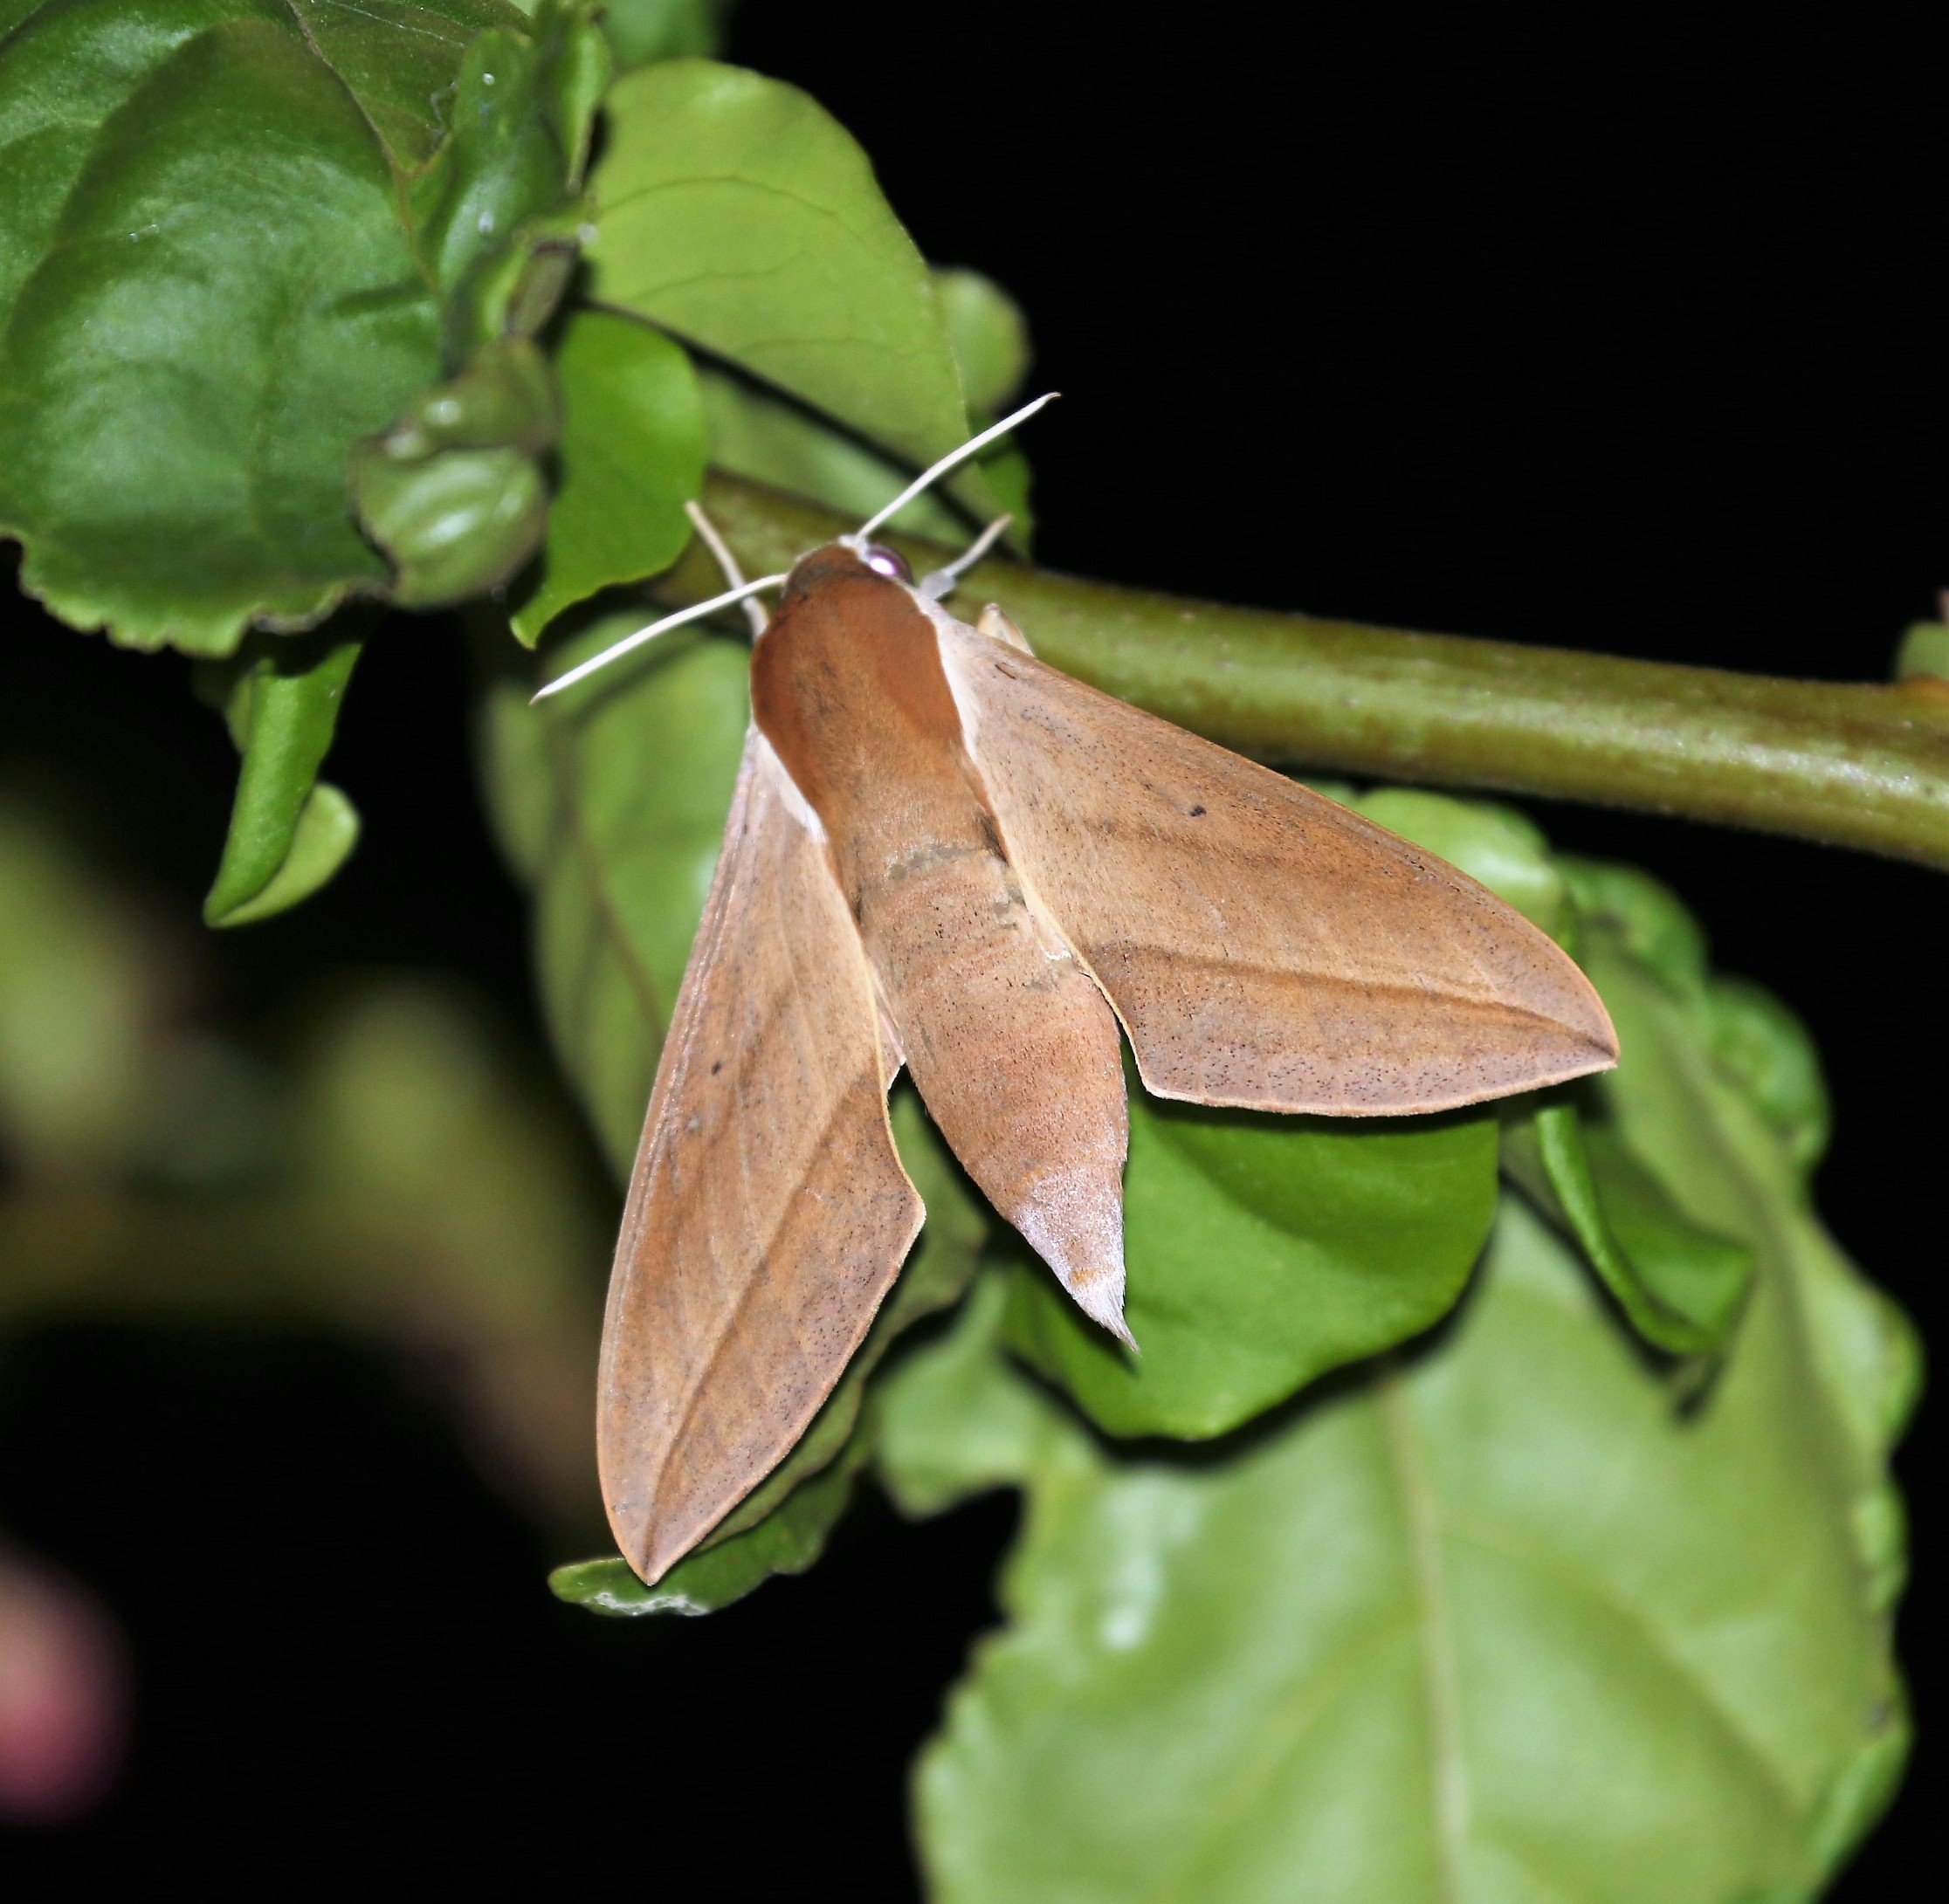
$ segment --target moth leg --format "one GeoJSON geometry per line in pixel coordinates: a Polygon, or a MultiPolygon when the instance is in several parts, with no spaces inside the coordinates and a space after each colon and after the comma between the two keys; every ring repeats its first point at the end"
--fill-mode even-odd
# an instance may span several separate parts
{"type": "Polygon", "coordinates": [[[1027,653],[1033,651],[1023,630],[995,604],[990,603],[984,607],[975,625],[979,632],[1027,653]]]}

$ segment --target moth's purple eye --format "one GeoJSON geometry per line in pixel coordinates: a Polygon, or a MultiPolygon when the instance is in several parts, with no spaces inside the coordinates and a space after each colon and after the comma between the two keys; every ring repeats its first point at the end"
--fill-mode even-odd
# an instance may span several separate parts
{"type": "Polygon", "coordinates": [[[911,584],[913,581],[913,573],[907,562],[896,550],[879,543],[868,543],[861,553],[866,566],[882,576],[911,584]]]}

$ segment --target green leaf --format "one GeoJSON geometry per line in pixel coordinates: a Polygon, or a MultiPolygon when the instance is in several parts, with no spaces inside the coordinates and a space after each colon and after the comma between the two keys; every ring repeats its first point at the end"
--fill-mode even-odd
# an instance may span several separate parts
{"type": "MultiPolygon", "coordinates": [[[[713,466],[826,505],[857,520],[865,520],[904,486],[913,473],[906,464],[804,409],[740,377],[706,367],[699,374],[713,466]]],[[[899,512],[899,529],[954,546],[968,539],[962,518],[940,497],[928,493],[899,512]]]]}
{"type": "Polygon", "coordinates": [[[705,421],[696,379],[684,349],[647,325],[586,308],[568,316],[555,359],[566,416],[560,451],[561,482],[550,514],[541,571],[534,592],[511,620],[516,635],[530,646],[554,616],[611,584],[637,581],[663,570],[681,553],[692,533],[683,505],[700,493],[705,458],[705,421]]]}
{"type": "MultiPolygon", "coordinates": [[[[133,646],[226,655],[247,624],[306,625],[350,592],[384,593],[389,572],[347,508],[348,459],[491,335],[538,322],[561,280],[561,230],[541,227],[567,206],[604,52],[579,10],[548,5],[532,25],[514,8],[471,0],[434,5],[266,7],[251,0],[83,2],[31,9],[0,48],[0,522],[26,545],[22,582],[64,618],[133,646]],[[510,107],[486,105],[488,64],[510,107]]],[[[473,519],[532,546],[535,511],[506,497],[537,477],[475,463],[473,519]]]]}
{"type": "Polygon", "coordinates": [[[567,276],[559,251],[567,242],[568,197],[584,169],[595,115],[609,74],[606,42],[586,20],[588,6],[545,0],[533,25],[483,32],[467,46],[447,113],[451,136],[408,186],[417,242],[444,295],[443,354],[449,371],[457,370],[477,351],[510,333],[531,336],[552,309],[567,276]],[[548,295],[521,294],[539,247],[548,295]]]}
{"type": "MultiPolygon", "coordinates": [[[[1700,1354],[1720,1349],[1737,1316],[1750,1276],[1751,1252],[1684,1215],[1657,1180],[1603,1125],[1580,1114],[1596,1101],[1601,1085],[1536,1103],[1521,1100],[1505,1113],[1504,1164],[1540,1210],[1576,1241],[1639,1333],[1656,1346],[1677,1354],[1700,1354]]],[[[1549,854],[1542,834],[1522,814],[1499,805],[1390,787],[1355,798],[1364,815],[1443,856],[1491,889],[1567,946],[1579,943],[1578,918],[1570,882],[1549,854]]],[[[1578,875],[1586,904],[1606,918],[1624,907],[1637,940],[1673,982],[1694,988],[1704,984],[1704,947],[1694,924],[1670,896],[1627,869],[1584,867],[1578,875]]],[[[1760,1051],[1780,1049],[1780,1037],[1769,1032],[1742,1034],[1728,1006],[1725,1037],[1760,1051]]]]}
{"type": "Polygon", "coordinates": [[[1204,1438],[1225,1433],[1333,1369],[1381,1351],[1433,1325],[1457,1301],[1487,1234],[1495,1204],[1496,1125],[1486,1115],[1359,1122],[1213,1110],[1152,1099],[1133,1083],[1126,1192],[1126,1317],[1140,1349],[1134,1357],[1079,1315],[1044,1268],[1025,1254],[1015,1275],[1008,1330],[1011,1347],[1076,1399],[1101,1426],[1115,1434],[1204,1438]]]}
{"type": "MultiPolygon", "coordinates": [[[[396,166],[411,168],[431,156],[441,142],[445,124],[434,102],[454,89],[469,50],[481,33],[520,24],[520,15],[534,11],[533,0],[518,6],[496,0],[317,0],[304,10],[301,30],[358,100],[396,166]]],[[[210,9],[182,7],[170,10],[183,17],[210,9]]]]}
{"type": "Polygon", "coordinates": [[[850,1497],[857,1474],[870,1454],[870,1442],[859,1437],[839,1459],[794,1492],[776,1510],[747,1531],[686,1557],[653,1586],[645,1585],[619,1556],[557,1567],[549,1576],[549,1586],[559,1598],[601,1614],[621,1618],[660,1613],[699,1615],[715,1612],[743,1598],[775,1574],[802,1574],[818,1559],[850,1497]]]}
{"type": "MultiPolygon", "coordinates": [[[[553,1041],[619,1180],[633,1158],[664,1034],[713,874],[748,722],[748,646],[740,640],[677,633],[539,707],[527,705],[532,682],[504,674],[490,691],[485,716],[483,769],[492,808],[510,859],[534,891],[537,975],[553,1041]]],[[[639,626],[637,615],[601,616],[560,645],[565,666],[639,626]]]]}
{"type": "Polygon", "coordinates": [[[1535,1205],[1578,1245],[1633,1325],[1649,1343],[1677,1355],[1699,1355],[1723,1350],[1744,1303],[1751,1280],[1753,1254],[1746,1248],[1689,1219],[1650,1171],[1631,1156],[1605,1124],[1586,1121],[1574,1096],[1549,1100],[1508,1121],[1505,1131],[1504,1166],[1535,1205]]]}
{"type": "Polygon", "coordinates": [[[356,840],[357,822],[349,801],[334,789],[324,801],[313,800],[317,774],[332,742],[344,691],[364,643],[363,623],[300,638],[255,636],[205,689],[218,697],[232,736],[244,758],[222,862],[203,909],[210,925],[237,925],[297,902],[330,877],[356,840]],[[281,890],[279,904],[265,906],[274,885],[281,890]]]}
{"type": "MultiPolygon", "coordinates": [[[[589,246],[595,299],[664,326],[830,416],[895,457],[926,464],[959,445],[967,434],[967,399],[928,267],[881,196],[866,157],[844,129],[802,92],[754,73],[703,60],[677,60],[644,68],[619,81],[608,100],[609,144],[593,175],[596,232],[589,246]]],[[[990,506],[977,475],[958,490],[977,510],[990,506]]]]}
{"type": "Polygon", "coordinates": [[[979,1277],[951,1330],[905,1360],[881,1386],[877,1473],[899,1510],[915,1519],[936,1515],[978,1494],[1047,1473],[1090,1445],[1071,1416],[1054,1406],[1040,1386],[1019,1378],[999,1355],[1006,1323],[1008,1286],[1006,1276],[990,1274],[979,1277]]]}
{"type": "Polygon", "coordinates": [[[620,73],[655,61],[688,56],[713,56],[720,51],[725,17],[732,0],[608,0],[600,19],[620,73]]]}
{"type": "Polygon", "coordinates": [[[984,423],[997,417],[1019,394],[1032,356],[1026,318],[1010,296],[986,275],[964,268],[936,268],[932,275],[971,416],[984,423]]]}
{"type": "Polygon", "coordinates": [[[553,445],[560,428],[560,406],[553,370],[531,340],[512,337],[488,345],[454,378],[422,393],[388,431],[356,450],[350,464],[351,494],[362,526],[393,563],[393,598],[406,607],[432,607],[462,601],[506,581],[534,554],[548,520],[548,497],[540,459],[553,445]]]}
{"type": "Polygon", "coordinates": [[[288,851],[273,876],[254,897],[238,903],[212,924],[231,926],[254,923],[286,911],[313,895],[334,877],[356,846],[362,824],[355,808],[343,792],[329,782],[319,781],[310,789],[300,809],[288,851]]]}
{"type": "MultiPolygon", "coordinates": [[[[748,379],[706,366],[699,375],[707,419],[711,464],[720,469],[822,503],[859,519],[871,516],[911,478],[909,465],[809,409],[748,379]]],[[[1025,550],[1032,536],[1029,464],[1012,437],[982,453],[977,464],[996,504],[1016,516],[1008,540],[1025,550]]],[[[954,546],[967,540],[966,518],[937,495],[928,494],[906,505],[896,519],[901,530],[954,546]]],[[[965,296],[947,307],[958,357],[964,342],[975,354],[997,347],[981,327],[995,319],[997,302],[1014,311],[1002,294],[982,278],[986,292],[980,305],[965,296]]],[[[973,273],[936,273],[936,280],[973,278],[973,273]]]]}
{"type": "Polygon", "coordinates": [[[1482,1275],[1457,1321],[1403,1364],[1387,1363],[1198,1456],[1121,1454],[1088,1435],[998,1355],[999,1304],[979,1291],[955,1334],[908,1361],[882,1395],[880,1462],[898,1500],[922,1512],[1003,1479],[1028,1488],[1025,1534],[1002,1585],[1009,1626],[983,1646],[920,1770],[919,1840],[940,1904],[1060,1896],[1072,1904],[1181,1898],[1217,1904],[1289,1896],[1398,1904],[1470,1898],[1659,1904],[1810,1898],[1888,1799],[1905,1752],[1907,1724],[1888,1648],[1901,1532],[1885,1460],[1915,1392],[1908,1326],[1843,1261],[1805,1205],[1801,1167],[1746,1083],[1715,1058],[1705,997],[1680,995],[1613,920],[1596,921],[1587,947],[1626,1051],[1609,1105],[1620,1133],[1700,1221],[1741,1239],[1759,1257],[1751,1304],[1713,1387],[1682,1399],[1619,1332],[1573,1254],[1516,1199],[1506,1199],[1482,1275]]]}

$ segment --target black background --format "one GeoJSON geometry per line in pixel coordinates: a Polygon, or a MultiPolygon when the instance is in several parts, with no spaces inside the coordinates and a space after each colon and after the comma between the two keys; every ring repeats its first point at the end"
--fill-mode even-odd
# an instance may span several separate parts
{"type": "MultiPolygon", "coordinates": [[[[1035,381],[1067,395],[1033,430],[1044,560],[1064,567],[1235,600],[1746,670],[1872,679],[1949,576],[1944,528],[1946,243],[1933,49],[1849,10],[1805,24],[1785,10],[1658,30],[1630,10],[1209,6],[1182,12],[1002,0],[973,10],[751,0],[734,24],[731,56],[809,87],[859,136],[926,251],[991,272],[1026,305],[1039,347],[1035,381]]],[[[673,1884],[706,1875],[715,1895],[911,1896],[901,1770],[990,1604],[986,1581],[1013,1518],[999,1501],[914,1530],[868,1503],[818,1569],[709,1622],[609,1625],[553,1605],[540,1584],[549,1555],[475,1480],[437,1412],[411,1381],[345,1346],[181,1342],[71,1330],[12,1359],[0,1399],[0,1512],[13,1532],[97,1584],[133,1633],[141,1731],[121,1793],[92,1825],[0,1846],[25,1896],[65,1896],[139,1873],[195,1873],[207,1894],[250,1879],[673,1884]]],[[[1646,863],[1702,915],[1721,965],[1763,979],[1809,1021],[1825,1053],[1838,1114],[1822,1202],[1842,1241],[1940,1338],[1939,1071],[1947,1031],[1940,874],[1639,815],[1538,807],[1561,843],[1646,863]]],[[[348,876],[302,913],[217,948],[224,1010],[274,1014],[293,970],[354,957],[458,971],[515,1021],[530,1014],[522,918],[472,808],[456,648],[437,625],[397,623],[362,669],[333,770],[368,815],[368,838],[348,876]]],[[[23,614],[0,694],[12,780],[86,751],[92,778],[60,798],[103,857],[187,925],[217,852],[235,766],[217,723],[188,702],[179,662],[122,656],[23,614]]],[[[1924,1741],[1903,1804],[1840,1888],[1847,1900],[1920,1896],[1904,1872],[1923,1845],[1943,1687],[1905,1622],[1924,1741]]],[[[1941,1485],[1940,1414],[1925,1408],[1899,1462],[1923,1537],[1911,1608],[1945,1591],[1928,1544],[1941,1485]]]]}

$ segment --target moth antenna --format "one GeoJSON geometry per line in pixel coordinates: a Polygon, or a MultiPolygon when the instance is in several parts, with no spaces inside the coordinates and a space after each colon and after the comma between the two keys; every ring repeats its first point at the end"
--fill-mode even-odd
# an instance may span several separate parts
{"type": "Polygon", "coordinates": [[[931,466],[849,537],[843,539],[850,546],[863,543],[873,532],[947,473],[1056,400],[1059,393],[1049,391],[974,436],[931,466]]]}
{"type": "Polygon", "coordinates": [[[702,618],[730,604],[743,601],[764,588],[782,585],[788,578],[782,573],[744,583],[685,609],[678,611],[632,634],[543,686],[531,698],[530,705],[563,691],[624,654],[678,627],[702,618]]]}
{"type": "Polygon", "coordinates": [[[1012,514],[1005,513],[992,521],[962,554],[948,564],[922,578],[917,586],[919,593],[930,601],[940,601],[952,592],[961,574],[981,560],[1014,520],[1012,514]]]}
{"type": "MultiPolygon", "coordinates": [[[[719,566],[727,584],[733,588],[741,587],[746,581],[735,556],[699,503],[693,499],[685,503],[685,511],[697,533],[719,566]]],[[[763,609],[754,598],[747,597],[742,605],[755,643],[764,633],[768,622],[763,609]]]]}

